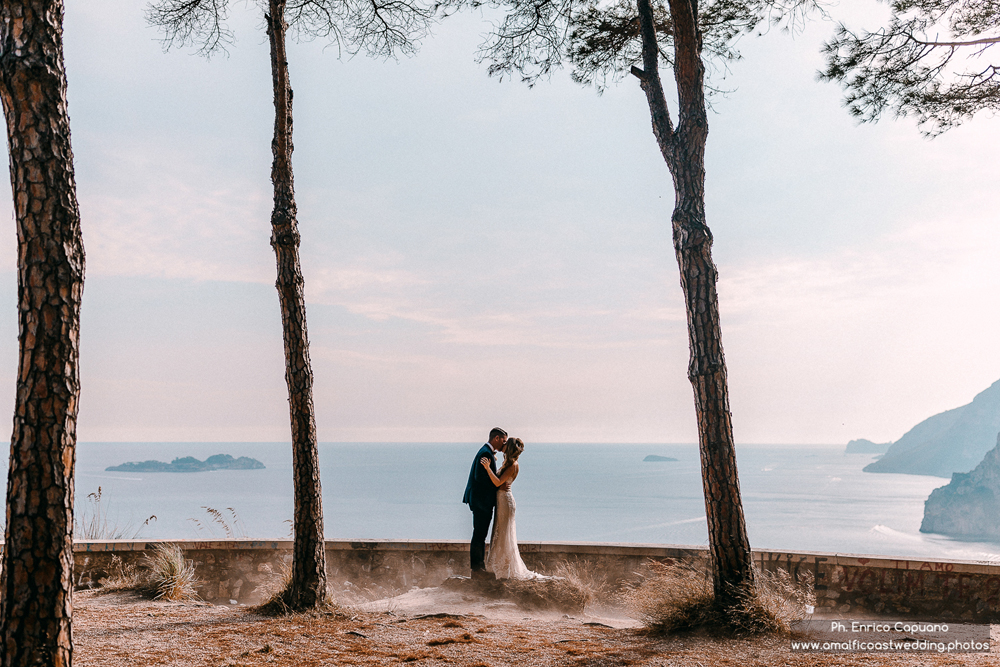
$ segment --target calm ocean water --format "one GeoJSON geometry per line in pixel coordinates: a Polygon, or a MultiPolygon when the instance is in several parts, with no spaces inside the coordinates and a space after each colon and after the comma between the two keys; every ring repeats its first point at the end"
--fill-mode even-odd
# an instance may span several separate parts
{"type": "MultiPolygon", "coordinates": [[[[1000,560],[1000,544],[968,543],[918,533],[924,502],[929,492],[947,481],[932,477],[862,473],[871,455],[844,455],[842,446],[779,446],[743,445],[738,447],[739,470],[751,544],[757,548],[828,551],[902,556],[1000,560]]],[[[230,521],[239,536],[280,539],[289,535],[292,502],[290,445],[275,443],[81,443],[78,449],[77,512],[87,511],[86,495],[102,488],[101,504],[112,523],[137,529],[148,515],[156,515],[157,520],[141,529],[140,538],[203,538],[225,536],[222,527],[211,522],[205,508],[233,509],[240,522],[230,521]],[[206,457],[220,453],[257,458],[267,466],[266,470],[133,474],[104,471],[107,466],[149,459],[168,461],[181,456],[206,457]]],[[[514,485],[519,539],[706,545],[707,539],[697,446],[691,445],[609,444],[529,444],[521,459],[521,474],[514,485]],[[648,454],[675,457],[678,462],[643,462],[648,454]]],[[[328,443],[320,446],[326,534],[328,538],[366,538],[465,539],[471,534],[471,512],[460,502],[471,462],[480,444],[374,443],[328,443]]]]}

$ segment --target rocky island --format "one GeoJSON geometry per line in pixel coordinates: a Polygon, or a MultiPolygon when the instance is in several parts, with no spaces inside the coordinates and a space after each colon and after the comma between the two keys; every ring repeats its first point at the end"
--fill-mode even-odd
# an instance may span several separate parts
{"type": "Polygon", "coordinates": [[[651,455],[646,456],[643,460],[645,462],[675,462],[679,460],[673,457],[669,457],[658,455],[651,455]]]}
{"type": "Polygon", "coordinates": [[[107,467],[105,471],[132,472],[199,472],[219,470],[246,470],[265,469],[264,464],[255,459],[247,457],[236,458],[226,454],[218,454],[201,461],[193,457],[186,457],[176,458],[170,463],[153,460],[149,460],[141,462],[129,462],[116,466],[107,467]]]}
{"type": "Polygon", "coordinates": [[[865,467],[864,472],[879,472],[930,475],[948,478],[955,472],[966,472],[972,470],[992,447],[1000,427],[1000,380],[976,396],[971,403],[933,416],[917,424],[890,447],[883,457],[865,467]]]}
{"type": "Polygon", "coordinates": [[[997,436],[997,444],[970,473],[953,473],[950,483],[933,491],[925,503],[925,509],[920,532],[936,533],[963,538],[995,538],[1000,536],[1000,435],[997,436]]]}

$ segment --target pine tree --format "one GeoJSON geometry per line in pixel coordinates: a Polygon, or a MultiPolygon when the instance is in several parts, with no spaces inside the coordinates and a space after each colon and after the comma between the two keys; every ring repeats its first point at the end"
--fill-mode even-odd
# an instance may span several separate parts
{"type": "MultiPolygon", "coordinates": [[[[262,6],[270,46],[275,122],[272,144],[272,169],[273,199],[271,244],[276,254],[278,291],[282,320],[292,439],[294,488],[293,563],[289,587],[281,594],[285,604],[295,611],[317,606],[326,599],[325,549],[317,434],[312,392],[313,378],[309,354],[303,277],[299,256],[300,235],[298,230],[292,168],[292,97],[286,52],[286,33],[290,25],[304,35],[330,38],[351,52],[360,50],[383,56],[414,51],[416,40],[425,32],[432,12],[418,4],[396,0],[267,0],[262,6]]],[[[225,24],[227,0],[162,0],[150,7],[147,19],[165,31],[165,46],[197,44],[201,53],[208,56],[231,41],[232,36],[225,24]]]]}
{"type": "Polygon", "coordinates": [[[502,77],[516,72],[529,86],[563,66],[571,67],[573,80],[602,89],[610,83],[634,74],[646,96],[655,139],[673,180],[675,200],[671,221],[674,247],[686,309],[690,353],[688,376],[694,391],[715,600],[720,608],[732,608],[740,594],[754,584],[754,571],[739,486],[716,286],[718,273],[711,254],[713,237],[705,216],[705,149],[708,135],[706,59],[722,63],[739,58],[734,41],[765,23],[793,25],[814,5],[808,0],[716,0],[700,5],[697,0],[618,0],[611,4],[594,0],[446,0],[442,6],[446,13],[466,7],[488,6],[504,14],[481,47],[480,60],[488,62],[488,74],[502,77]],[[660,74],[662,65],[672,68],[677,104],[674,116],[669,107],[660,74]]]}
{"type": "Polygon", "coordinates": [[[0,666],[71,665],[73,648],[71,630],[73,567],[72,541],[76,428],[79,397],[79,324],[85,260],[77,201],[66,97],[67,88],[62,47],[63,4],[61,0],[4,0],[0,5],[0,96],[6,121],[18,246],[19,359],[7,491],[7,516],[0,591],[0,666]]]}

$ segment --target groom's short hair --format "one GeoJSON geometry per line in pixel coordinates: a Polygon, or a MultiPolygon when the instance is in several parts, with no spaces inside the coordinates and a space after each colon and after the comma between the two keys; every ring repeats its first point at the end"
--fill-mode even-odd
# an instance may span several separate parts
{"type": "Polygon", "coordinates": [[[508,437],[507,432],[501,428],[495,427],[490,431],[488,440],[492,440],[495,437],[499,435],[505,438],[508,437]]]}

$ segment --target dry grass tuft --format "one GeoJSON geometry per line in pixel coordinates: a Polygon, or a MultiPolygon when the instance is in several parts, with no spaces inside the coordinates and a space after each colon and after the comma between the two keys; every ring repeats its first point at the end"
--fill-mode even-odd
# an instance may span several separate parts
{"type": "Polygon", "coordinates": [[[792,622],[804,619],[807,606],[815,605],[812,574],[807,572],[800,583],[796,583],[788,572],[779,568],[775,572],[755,571],[755,582],[752,588],[738,595],[739,604],[727,612],[729,625],[737,635],[748,635],[771,634],[788,635],[791,631],[792,622]]]}
{"type": "Polygon", "coordinates": [[[686,563],[666,564],[653,561],[648,564],[652,575],[625,595],[625,602],[653,632],[664,633],[702,629],[715,634],[742,636],[769,634],[787,635],[791,630],[791,624],[805,616],[805,606],[814,603],[811,578],[797,584],[788,573],[780,569],[775,573],[755,571],[755,583],[749,589],[736,591],[737,604],[727,609],[716,604],[711,576],[702,564],[686,563]]]}
{"type": "Polygon", "coordinates": [[[651,575],[624,595],[624,602],[648,628],[657,632],[666,633],[702,627],[716,620],[712,582],[703,567],[687,562],[672,564],[651,561],[647,564],[651,575]]]}
{"type": "Polygon", "coordinates": [[[193,564],[185,559],[180,546],[175,544],[158,544],[153,549],[151,555],[147,555],[144,560],[147,571],[144,581],[143,580],[134,589],[153,598],[173,601],[190,600],[199,600],[196,590],[198,582],[193,564]]]}
{"type": "Polygon", "coordinates": [[[613,602],[614,598],[611,587],[607,581],[607,577],[600,567],[588,560],[576,560],[572,561],[564,561],[556,565],[554,574],[558,579],[563,579],[571,586],[582,593],[586,598],[584,604],[589,604],[596,601],[604,603],[613,602]]]}
{"type": "Polygon", "coordinates": [[[586,604],[592,597],[590,592],[566,578],[553,577],[544,579],[515,580],[509,579],[497,581],[501,597],[512,600],[520,607],[527,610],[555,610],[582,614],[586,604]]]}

